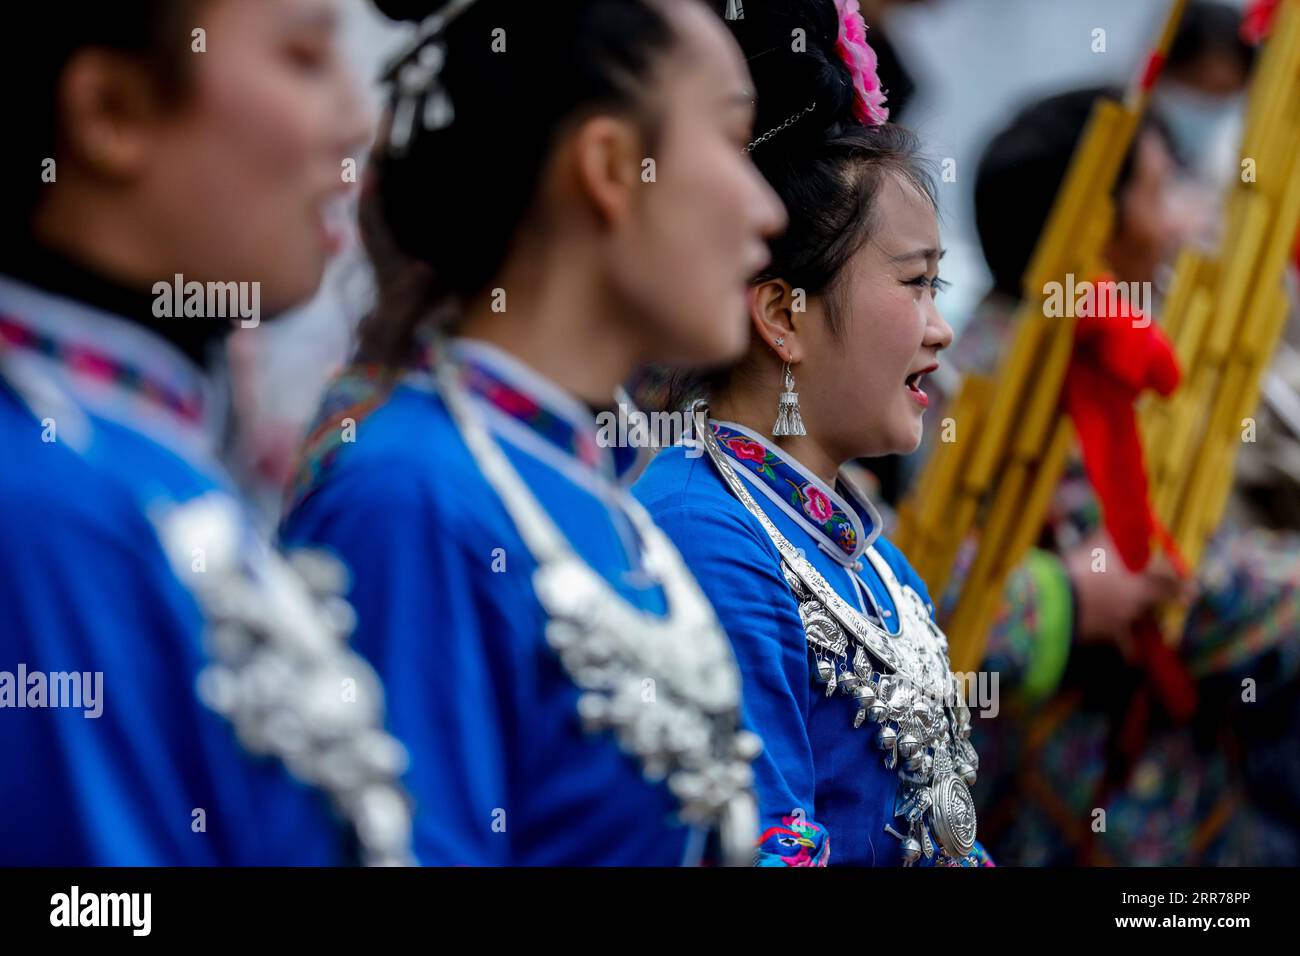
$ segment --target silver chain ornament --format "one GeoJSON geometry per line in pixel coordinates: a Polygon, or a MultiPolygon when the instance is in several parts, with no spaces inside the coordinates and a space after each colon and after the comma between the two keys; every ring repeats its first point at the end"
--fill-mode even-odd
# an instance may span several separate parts
{"type": "Polygon", "coordinates": [[[748,154],[767,141],[794,124],[805,115],[811,113],[816,107],[815,101],[807,107],[793,114],[782,123],[768,131],[744,147],[743,152],[748,154]]]}
{"type": "Polygon", "coordinates": [[[476,0],[452,0],[444,9],[428,16],[419,23],[415,36],[392,61],[384,76],[392,86],[392,119],[387,138],[387,149],[393,157],[405,156],[417,133],[417,114],[420,128],[431,131],[448,127],[454,120],[455,114],[451,99],[438,81],[448,53],[442,36],[450,24],[473,4],[476,0]]]}
{"type": "Polygon", "coordinates": [[[211,659],[198,676],[199,699],[230,722],[242,745],[251,753],[279,758],[296,778],[323,791],[356,835],[362,863],[372,866],[414,865],[411,802],[399,780],[409,764],[407,750],[385,728],[383,683],[368,662],[349,647],[347,640],[356,623],[355,611],[343,598],[348,572],[335,559],[319,552],[301,551],[286,559],[259,542],[251,549],[242,543],[246,527],[238,502],[222,492],[209,492],[195,499],[156,511],[151,517],[175,574],[196,598],[207,623],[204,640],[211,659]],[[202,555],[202,564],[195,568],[195,555],[202,555]]]}
{"type": "Polygon", "coordinates": [[[752,865],[759,823],[751,764],[763,747],[756,735],[740,728],[740,673],[728,640],[712,608],[673,545],[634,498],[626,499],[627,513],[643,546],[646,570],[661,584],[669,613],[660,617],[630,603],[580,557],[519,475],[471,405],[452,364],[435,348],[436,386],[480,471],[496,492],[537,565],[533,575],[534,591],[548,618],[545,635],[572,681],[583,691],[578,711],[588,732],[612,731],[621,748],[638,759],[648,780],[663,780],[681,805],[680,819],[691,825],[718,831],[725,865],[752,865]],[[654,680],[654,701],[643,698],[646,680],[654,680]]]}

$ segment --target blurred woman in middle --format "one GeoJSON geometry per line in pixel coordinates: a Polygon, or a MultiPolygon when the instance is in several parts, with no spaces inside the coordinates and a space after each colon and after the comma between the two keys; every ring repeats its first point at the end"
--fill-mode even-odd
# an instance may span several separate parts
{"type": "Polygon", "coordinates": [[[678,376],[669,392],[676,407],[693,398],[703,452],[686,444],[660,453],[634,490],[680,549],[718,611],[741,663],[746,717],[766,743],[756,768],[762,823],[758,862],[773,865],[987,864],[977,841],[971,793],[979,760],[969,742],[970,720],[924,585],[899,551],[883,539],[875,507],[839,471],[850,460],[916,449],[928,399],[922,385],[953,335],[935,307],[941,252],[934,191],[910,133],[889,124],[857,0],[753,0],[726,4],[726,18],[745,52],[758,89],[756,137],[748,150],[786,205],[790,227],[772,245],[773,261],[751,286],[747,309],[755,335],[743,360],[713,375],[678,376]]]}
{"type": "Polygon", "coordinates": [[[381,9],[420,22],[418,37],[392,72],[395,98],[365,214],[381,283],[381,304],[362,327],[360,364],[333,386],[307,447],[296,504],[283,527],[287,540],[330,547],[351,567],[358,644],[387,680],[392,724],[413,754],[407,785],[416,801],[415,848],[421,863],[482,865],[673,864],[710,859],[749,863],[757,824],[750,765],[759,742],[740,728],[738,670],[724,633],[680,556],[625,488],[637,454],[601,443],[595,416],[615,405],[617,386],[646,362],[706,363],[733,360],[745,347],[744,301],[748,281],[768,260],[766,241],[785,221],[779,201],[742,152],[752,135],[753,88],[739,50],[719,20],[698,0],[577,0],[557,4],[488,0],[381,0],[381,9]]]}

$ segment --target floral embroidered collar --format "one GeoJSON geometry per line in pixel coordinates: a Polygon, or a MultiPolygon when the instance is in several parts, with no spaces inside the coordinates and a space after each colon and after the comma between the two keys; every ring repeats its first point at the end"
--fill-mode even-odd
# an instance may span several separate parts
{"type": "Polygon", "coordinates": [[[741,466],[739,472],[823,545],[828,554],[844,566],[853,566],[880,534],[881,521],[878,513],[867,497],[841,474],[835,489],[830,488],[798,462],[762,436],[740,425],[730,422],[711,420],[710,425],[722,449],[741,466]]]}
{"type": "MultiPolygon", "coordinates": [[[[533,435],[611,480],[625,485],[635,478],[643,457],[641,448],[601,440],[607,429],[598,427],[597,413],[551,381],[498,348],[477,340],[455,339],[446,344],[450,354],[460,369],[462,384],[476,398],[501,415],[524,426],[533,435]]],[[[614,418],[630,404],[625,394],[617,397],[618,406],[607,411],[614,418]]],[[[602,418],[608,413],[599,410],[602,418]]]]}
{"type": "Polygon", "coordinates": [[[61,390],[104,417],[151,433],[155,438],[180,449],[208,454],[214,450],[220,432],[222,412],[210,379],[203,369],[167,340],[133,322],[93,306],[0,275],[0,356],[15,385],[41,382],[61,390]]]}
{"type": "MultiPolygon", "coordinates": [[[[591,410],[553,383],[499,349],[477,340],[455,339],[444,344],[461,373],[463,385],[516,438],[527,443],[591,487],[602,485],[587,479],[593,472],[605,480],[625,486],[633,481],[644,464],[643,449],[600,440],[602,433],[591,410]]],[[[348,418],[357,423],[383,405],[395,384],[405,373],[378,365],[357,363],[346,368],[330,385],[307,437],[286,501],[289,510],[312,492],[343,448],[341,422],[348,418]]],[[[427,387],[431,379],[433,338],[422,344],[419,360],[409,372],[408,380],[427,387]]],[[[623,395],[619,404],[629,404],[623,395]]]]}

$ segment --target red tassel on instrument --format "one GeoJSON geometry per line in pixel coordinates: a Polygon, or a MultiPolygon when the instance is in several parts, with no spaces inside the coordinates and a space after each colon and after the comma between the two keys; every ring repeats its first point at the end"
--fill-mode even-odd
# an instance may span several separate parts
{"type": "MultiPolygon", "coordinates": [[[[1166,397],[1178,386],[1181,376],[1174,350],[1160,328],[1123,300],[1109,315],[1105,307],[1108,296],[1097,294],[1095,314],[1077,318],[1074,350],[1063,390],[1063,405],[1075,424],[1087,476],[1100,501],[1105,527],[1129,570],[1141,572],[1151,558],[1151,540],[1155,536],[1181,576],[1189,573],[1170,536],[1154,515],[1149,498],[1149,488],[1134,404],[1139,395],[1149,388],[1166,397]]],[[[1149,689],[1174,721],[1189,719],[1196,709],[1196,685],[1175,650],[1166,644],[1154,619],[1140,621],[1134,635],[1139,667],[1146,672],[1149,689]]],[[[1133,713],[1135,724],[1129,731],[1141,739],[1147,721],[1133,713]]],[[[1094,283],[1094,289],[1104,289],[1112,277],[1104,276],[1094,283]]]]}
{"type": "MultiPolygon", "coordinates": [[[[1159,328],[1122,299],[1112,315],[1106,314],[1106,296],[1098,293],[1094,315],[1077,318],[1074,349],[1063,388],[1063,404],[1074,423],[1082,451],[1085,471],[1101,503],[1105,525],[1128,569],[1139,572],[1149,560],[1151,538],[1156,532],[1156,521],[1149,502],[1148,484],[1133,402],[1147,388],[1169,396],[1182,378],[1172,346],[1159,328]]],[[[1095,289],[1105,289],[1112,277],[1105,276],[1093,283],[1095,289]]]]}

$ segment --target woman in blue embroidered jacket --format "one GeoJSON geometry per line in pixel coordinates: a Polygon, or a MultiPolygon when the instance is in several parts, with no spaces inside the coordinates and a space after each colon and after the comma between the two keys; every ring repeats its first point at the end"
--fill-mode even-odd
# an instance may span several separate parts
{"type": "Polygon", "coordinates": [[[756,334],[742,362],[718,374],[674,379],[675,397],[703,396],[710,416],[693,443],[660,452],[634,490],[680,549],[719,613],[741,661],[746,716],[767,745],[756,767],[762,822],[759,863],[774,865],[949,863],[969,865],[986,860],[977,842],[969,789],[978,760],[967,739],[970,719],[951,674],[926,590],[903,556],[880,536],[880,521],[871,503],[838,472],[851,459],[915,449],[921,437],[926,395],[921,386],[952,334],[935,307],[940,249],[934,196],[908,133],[886,123],[856,2],[751,2],[731,26],[748,56],[758,89],[758,115],[752,156],[785,201],[791,225],[772,245],[773,261],[751,288],[748,311],[756,334]],[[806,38],[806,52],[790,49],[795,30],[806,38]]]}
{"type": "MultiPolygon", "coordinates": [[[[322,662],[347,668],[363,705],[339,703],[349,718],[376,702],[358,657],[298,612],[311,602],[252,529],[222,463],[221,344],[234,322],[200,304],[175,312],[171,291],[176,281],[251,283],[260,290],[258,320],[267,320],[314,294],[330,253],[322,211],[340,193],[339,164],[367,135],[367,118],[335,48],[333,0],[139,0],[124,4],[22,4],[0,37],[3,86],[16,94],[6,108],[7,147],[0,159],[11,209],[0,276],[0,766],[0,864],[65,866],[339,864],[354,859],[347,834],[316,787],[306,787],[278,760],[255,758],[241,742],[323,701],[298,694],[322,662]],[[212,589],[238,588],[235,613],[252,611],[252,590],[267,587],[270,572],[278,597],[295,601],[292,625],[329,638],[320,655],[282,658],[238,621],[213,617],[212,589]],[[228,709],[247,660],[241,642],[288,670],[265,710],[228,709]],[[194,25],[204,27],[208,53],[191,56],[194,25]],[[200,676],[217,693],[202,703],[195,689],[200,676]],[[205,702],[235,718],[239,737],[205,702]]],[[[400,824],[403,815],[393,767],[379,819],[400,824]]],[[[296,770],[318,783],[311,755],[301,754],[296,770]]],[[[333,751],[361,781],[371,777],[354,759],[333,751]]],[[[303,741],[321,743],[319,717],[303,741]]],[[[277,626],[259,612],[256,626],[277,626]]]]}
{"type": "Polygon", "coordinates": [[[439,14],[396,67],[390,129],[380,147],[367,222],[381,280],[380,306],[362,327],[360,363],[334,386],[308,444],[296,504],[283,525],[287,540],[329,546],[351,566],[360,645],[389,683],[392,728],[410,745],[418,856],[428,864],[673,864],[700,859],[711,827],[722,829],[726,858],[749,857],[755,820],[750,792],[755,739],[739,730],[738,671],[724,635],[681,561],[626,489],[637,456],[600,443],[595,415],[614,406],[616,386],[645,361],[730,361],[743,349],[748,330],[741,316],[747,281],[768,257],[764,239],[782,224],[781,205],[741,152],[752,133],[752,90],[738,50],[716,18],[696,0],[596,0],[560,4],[453,1],[379,5],[409,15],[439,14]]]}

